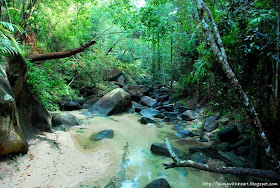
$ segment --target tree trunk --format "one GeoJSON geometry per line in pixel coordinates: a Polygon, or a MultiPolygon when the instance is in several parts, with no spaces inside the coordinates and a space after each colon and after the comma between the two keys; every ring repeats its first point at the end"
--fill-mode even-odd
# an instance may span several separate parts
{"type": "Polygon", "coordinates": [[[78,48],[74,48],[69,50],[57,52],[48,53],[44,54],[40,54],[28,55],[27,58],[30,58],[32,62],[39,61],[55,59],[58,59],[72,56],[82,52],[87,48],[97,43],[95,40],[93,40],[78,48]]]}
{"type": "Polygon", "coordinates": [[[161,67],[161,61],[160,46],[160,35],[158,31],[157,36],[157,58],[158,56],[157,61],[157,67],[158,79],[160,76],[159,77],[160,73],[159,74],[161,67]]]}
{"type": "Polygon", "coordinates": [[[8,7],[6,0],[4,0],[6,7],[6,9],[9,21],[11,24],[11,20],[8,7]]]}
{"type": "Polygon", "coordinates": [[[170,78],[171,76],[170,83],[170,91],[171,91],[170,95],[174,94],[173,93],[173,71],[174,73],[173,68],[173,29],[171,32],[170,47],[170,78]]]}
{"type": "Polygon", "coordinates": [[[0,0],[0,21],[2,21],[2,0],[0,0]]]}
{"type": "Polygon", "coordinates": [[[162,164],[166,167],[164,168],[167,169],[177,167],[190,167],[198,169],[212,172],[228,174],[228,173],[232,174],[241,175],[248,175],[258,177],[267,178],[273,180],[280,180],[280,175],[278,172],[271,170],[264,170],[248,168],[234,167],[223,167],[209,166],[206,164],[198,163],[191,160],[180,160],[172,150],[171,146],[169,143],[167,138],[165,137],[164,139],[169,153],[174,162],[175,163],[166,164],[162,164]]]}
{"type": "Polygon", "coordinates": [[[201,0],[196,0],[197,9],[198,11],[199,17],[202,23],[202,28],[205,34],[208,38],[208,42],[209,42],[213,52],[217,58],[230,82],[234,88],[238,93],[249,115],[252,119],[254,123],[256,131],[258,134],[259,139],[265,149],[267,155],[270,157],[272,165],[278,168],[280,163],[275,154],[266,136],[261,123],[259,119],[258,115],[253,105],[250,101],[246,94],[243,90],[239,82],[231,68],[227,60],[227,56],[224,48],[222,40],[220,36],[219,31],[216,25],[211,12],[204,2],[201,0]],[[205,17],[205,13],[207,13],[207,17],[205,17]],[[209,21],[210,23],[210,29],[209,26],[209,21]]]}
{"type": "Polygon", "coordinates": [[[280,32],[279,34],[280,30],[279,28],[280,26],[280,17],[279,13],[280,9],[280,4],[279,0],[277,0],[276,11],[277,22],[276,31],[277,37],[276,42],[277,40],[276,45],[276,55],[275,72],[275,86],[274,90],[275,94],[274,92],[275,104],[277,110],[278,98],[278,85],[279,69],[279,63],[280,59],[279,54],[280,36],[279,38],[280,32]]]}

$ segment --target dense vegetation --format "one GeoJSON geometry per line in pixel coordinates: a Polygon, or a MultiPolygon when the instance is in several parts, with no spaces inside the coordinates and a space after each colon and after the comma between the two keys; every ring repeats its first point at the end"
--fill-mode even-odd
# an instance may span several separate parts
{"type": "MultiPolygon", "coordinates": [[[[110,71],[116,68],[124,71],[133,81],[150,86],[163,86],[174,87],[173,99],[184,102],[192,98],[204,105],[209,103],[213,111],[219,110],[223,113],[250,124],[243,111],[240,101],[235,92],[228,83],[227,79],[211,50],[208,42],[201,29],[201,24],[197,14],[195,0],[147,0],[143,7],[138,6],[142,1],[118,0],[97,1],[85,0],[47,0],[43,1],[35,0],[0,0],[0,52],[2,56],[15,53],[36,54],[59,51],[76,48],[92,40],[96,40],[96,44],[90,47],[84,52],[68,58],[38,62],[28,62],[29,71],[28,82],[33,91],[46,107],[52,110],[56,109],[55,101],[59,100],[63,97],[77,99],[93,94],[102,95],[114,87],[105,80],[110,71]]],[[[276,144],[279,140],[277,133],[279,125],[279,95],[278,88],[279,40],[279,0],[242,0],[205,0],[210,8],[220,32],[231,65],[243,88],[254,104],[262,122],[266,129],[271,140],[276,144]]]]}

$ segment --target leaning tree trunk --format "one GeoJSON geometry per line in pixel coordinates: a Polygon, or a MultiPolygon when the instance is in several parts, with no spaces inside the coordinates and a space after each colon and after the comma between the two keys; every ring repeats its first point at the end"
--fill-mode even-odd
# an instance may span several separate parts
{"type": "Polygon", "coordinates": [[[253,105],[242,88],[239,82],[229,64],[227,58],[226,52],[224,48],[222,40],[220,36],[219,31],[216,25],[211,12],[205,3],[201,0],[196,0],[197,10],[202,24],[202,28],[204,33],[208,38],[208,42],[209,42],[213,52],[217,58],[230,82],[234,88],[238,93],[249,115],[253,120],[257,134],[267,154],[271,160],[272,165],[279,168],[279,161],[276,156],[266,136],[261,123],[259,119],[258,115],[253,105]]]}

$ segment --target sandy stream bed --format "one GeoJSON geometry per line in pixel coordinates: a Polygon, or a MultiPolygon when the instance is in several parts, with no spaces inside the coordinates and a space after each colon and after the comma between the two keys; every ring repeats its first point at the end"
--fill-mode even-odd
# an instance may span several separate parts
{"type": "Polygon", "coordinates": [[[17,187],[21,188],[50,187],[72,187],[80,182],[90,178],[97,178],[104,174],[111,163],[109,159],[106,155],[109,151],[102,149],[99,150],[90,154],[85,154],[76,149],[70,133],[66,132],[58,131],[54,133],[44,133],[45,137],[56,141],[59,145],[59,149],[51,143],[38,139],[31,140],[28,154],[22,156],[17,159],[17,162],[13,160],[0,161],[0,172],[4,175],[4,179],[0,181],[1,182],[0,187],[6,188],[10,187],[13,188],[17,187]]]}
{"type": "Polygon", "coordinates": [[[140,116],[133,114],[126,114],[118,116],[112,116],[108,118],[102,117],[87,118],[81,115],[82,110],[69,112],[81,119],[84,123],[80,126],[72,127],[68,132],[58,131],[51,133],[44,133],[29,141],[29,150],[27,154],[17,157],[16,160],[8,158],[0,160],[0,175],[4,175],[4,179],[0,177],[0,188],[69,188],[67,187],[79,188],[80,185],[103,187],[107,184],[110,179],[120,172],[124,152],[123,147],[128,143],[128,149],[126,169],[126,184],[122,184],[122,187],[131,187],[131,184],[136,185],[132,187],[143,187],[155,178],[166,178],[173,188],[191,187],[202,187],[202,181],[229,181],[228,178],[233,176],[206,172],[193,169],[180,168],[165,170],[162,164],[171,162],[170,158],[153,155],[150,151],[150,147],[153,142],[163,142],[163,137],[167,135],[174,146],[186,151],[191,146],[197,144],[196,141],[176,139],[170,125],[142,125],[137,121],[140,116]],[[98,132],[105,129],[113,129],[115,134],[113,139],[106,139],[97,142],[93,142],[88,139],[92,132],[98,132]],[[54,140],[57,144],[45,140],[54,140]]]}

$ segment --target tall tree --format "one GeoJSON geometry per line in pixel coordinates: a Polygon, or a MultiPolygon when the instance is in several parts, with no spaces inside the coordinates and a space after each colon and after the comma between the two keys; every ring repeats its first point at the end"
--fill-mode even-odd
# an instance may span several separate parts
{"type": "Polygon", "coordinates": [[[280,167],[279,161],[270,144],[266,136],[263,128],[253,104],[251,102],[242,88],[239,82],[231,68],[228,62],[227,55],[221,38],[217,27],[212,14],[210,10],[205,3],[201,0],[196,0],[197,10],[202,24],[202,28],[205,34],[213,52],[217,58],[230,82],[235,89],[238,93],[249,115],[253,120],[257,133],[262,144],[266,152],[271,159],[272,164],[276,167],[280,167]]]}

